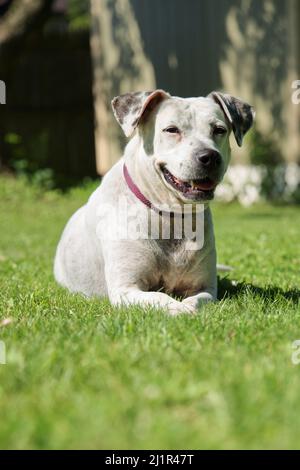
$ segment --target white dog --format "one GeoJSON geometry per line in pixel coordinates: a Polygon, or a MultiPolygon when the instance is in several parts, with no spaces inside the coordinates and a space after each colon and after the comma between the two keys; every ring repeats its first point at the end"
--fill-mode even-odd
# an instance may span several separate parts
{"type": "Polygon", "coordinates": [[[112,103],[115,116],[127,137],[134,135],[126,147],[123,158],[105,175],[100,186],[92,195],[87,203],[74,214],[66,226],[57,249],[54,269],[56,280],[71,291],[83,293],[87,296],[108,296],[113,305],[127,304],[140,304],[160,307],[172,314],[184,312],[194,313],[202,303],[217,299],[216,253],[209,201],[213,199],[214,191],[226,172],[230,158],[229,136],[232,130],[238,145],[242,144],[243,137],[252,125],[254,114],[251,106],[232,96],[213,91],[208,97],[188,98],[173,97],[161,89],[151,92],[129,93],[115,98],[112,103]]]}

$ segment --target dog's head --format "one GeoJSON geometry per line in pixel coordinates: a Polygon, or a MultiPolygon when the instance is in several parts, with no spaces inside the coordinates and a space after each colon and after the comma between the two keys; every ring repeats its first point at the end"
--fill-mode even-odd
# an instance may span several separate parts
{"type": "Polygon", "coordinates": [[[232,130],[239,146],[242,145],[243,137],[252,125],[254,116],[253,108],[239,99],[229,95],[213,91],[208,97],[186,98],[173,97],[161,89],[151,92],[144,92],[130,93],[114,98],[112,105],[115,116],[126,136],[130,137],[137,128],[142,141],[145,157],[151,161],[163,184],[182,201],[206,201],[213,198],[215,188],[221,181],[226,171],[230,158],[229,136],[232,130]]]}

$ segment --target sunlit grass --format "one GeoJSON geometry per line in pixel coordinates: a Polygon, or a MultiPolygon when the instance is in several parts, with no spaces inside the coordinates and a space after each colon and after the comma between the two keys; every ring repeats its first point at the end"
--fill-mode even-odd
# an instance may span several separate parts
{"type": "Polygon", "coordinates": [[[12,319],[11,323],[0,328],[0,339],[6,343],[7,365],[0,365],[0,448],[9,448],[298,448],[300,440],[300,368],[291,363],[292,341],[300,339],[299,284],[300,258],[299,248],[300,208],[262,206],[245,209],[238,206],[214,206],[216,235],[220,262],[232,265],[235,269],[220,280],[220,302],[206,307],[197,317],[170,318],[158,311],[138,308],[113,309],[106,300],[89,300],[69,294],[53,282],[52,263],[56,245],[64,224],[75,209],[85,202],[93,187],[75,190],[68,194],[42,193],[20,181],[1,178],[0,183],[0,319],[12,319]]]}

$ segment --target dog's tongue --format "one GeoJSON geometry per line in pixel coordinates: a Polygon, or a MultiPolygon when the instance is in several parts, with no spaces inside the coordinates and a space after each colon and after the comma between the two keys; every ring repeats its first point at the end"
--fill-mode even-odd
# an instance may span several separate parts
{"type": "Polygon", "coordinates": [[[210,180],[205,180],[201,181],[197,180],[195,182],[194,180],[192,185],[195,189],[206,190],[211,190],[215,188],[215,184],[210,180]]]}
{"type": "Polygon", "coordinates": [[[179,185],[183,187],[187,190],[200,190],[207,191],[212,190],[214,189],[216,185],[213,181],[208,178],[207,178],[200,180],[193,180],[189,182],[182,181],[173,175],[172,176],[172,180],[179,185]]]}

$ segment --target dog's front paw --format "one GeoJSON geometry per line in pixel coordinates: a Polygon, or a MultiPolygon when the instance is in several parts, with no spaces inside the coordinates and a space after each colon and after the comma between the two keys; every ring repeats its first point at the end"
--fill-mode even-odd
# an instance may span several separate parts
{"type": "Polygon", "coordinates": [[[186,307],[190,308],[193,312],[197,312],[204,305],[215,300],[215,298],[210,293],[204,292],[197,295],[184,299],[182,302],[186,307]]]}
{"type": "Polygon", "coordinates": [[[168,304],[167,308],[167,312],[172,316],[176,316],[182,314],[192,314],[196,313],[196,309],[191,305],[187,303],[179,302],[180,301],[175,301],[168,304]]]}

